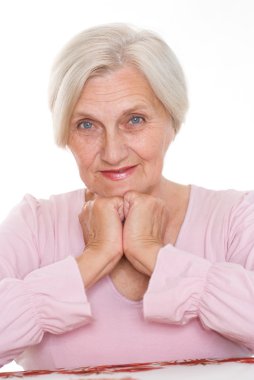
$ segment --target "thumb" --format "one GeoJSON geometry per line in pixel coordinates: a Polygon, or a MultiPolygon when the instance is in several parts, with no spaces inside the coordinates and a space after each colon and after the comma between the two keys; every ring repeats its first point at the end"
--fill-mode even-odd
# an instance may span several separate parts
{"type": "Polygon", "coordinates": [[[128,213],[135,200],[139,195],[139,193],[135,191],[128,191],[128,192],[124,194],[124,213],[126,219],[128,214],[128,213]]]}
{"type": "Polygon", "coordinates": [[[121,197],[113,197],[112,199],[114,207],[116,210],[120,218],[121,222],[124,222],[125,217],[124,216],[123,198],[121,197]]]}

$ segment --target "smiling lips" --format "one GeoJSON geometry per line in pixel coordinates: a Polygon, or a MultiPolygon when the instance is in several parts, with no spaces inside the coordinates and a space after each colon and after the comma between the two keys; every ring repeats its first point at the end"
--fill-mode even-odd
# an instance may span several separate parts
{"type": "Polygon", "coordinates": [[[136,167],[137,166],[128,166],[130,167],[125,167],[115,170],[109,170],[101,171],[101,174],[105,177],[111,180],[115,181],[122,180],[130,176],[134,171],[136,167]]]}

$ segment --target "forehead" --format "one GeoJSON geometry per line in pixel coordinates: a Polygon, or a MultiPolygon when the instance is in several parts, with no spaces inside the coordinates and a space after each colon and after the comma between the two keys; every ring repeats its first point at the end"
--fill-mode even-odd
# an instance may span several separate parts
{"type": "Polygon", "coordinates": [[[92,77],[88,79],[84,86],[79,100],[77,106],[80,104],[90,104],[95,102],[104,103],[117,103],[123,101],[136,101],[155,104],[155,103],[159,102],[144,74],[134,67],[124,67],[114,71],[105,73],[101,75],[92,77]]]}

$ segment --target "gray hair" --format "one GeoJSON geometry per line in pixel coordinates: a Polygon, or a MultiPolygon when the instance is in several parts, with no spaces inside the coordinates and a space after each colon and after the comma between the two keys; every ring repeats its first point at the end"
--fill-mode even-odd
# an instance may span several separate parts
{"type": "Polygon", "coordinates": [[[133,65],[144,74],[155,94],[172,117],[176,134],[184,120],[188,105],[187,89],[183,71],[174,53],[169,47],[158,35],[148,30],[141,30],[125,24],[108,24],[87,29],[76,36],[65,46],[58,56],[52,68],[49,90],[49,103],[52,113],[56,144],[64,147],[68,142],[70,120],[74,109],[86,81],[93,76],[100,75],[104,72],[115,70],[125,65],[133,65]]]}

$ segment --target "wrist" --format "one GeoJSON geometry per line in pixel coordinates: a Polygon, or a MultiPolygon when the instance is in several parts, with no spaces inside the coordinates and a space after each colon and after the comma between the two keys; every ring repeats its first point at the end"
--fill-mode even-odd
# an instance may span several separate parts
{"type": "Polygon", "coordinates": [[[78,257],[76,259],[78,265],[85,288],[88,288],[95,284],[98,280],[108,273],[109,273],[111,268],[115,266],[115,265],[119,260],[122,254],[112,252],[112,248],[111,250],[105,248],[101,248],[92,246],[87,246],[84,250],[82,254],[78,257]]]}
{"type": "Polygon", "coordinates": [[[144,246],[139,248],[137,247],[130,250],[127,250],[125,253],[126,258],[130,261],[135,268],[141,272],[149,276],[151,276],[155,268],[156,263],[158,255],[159,252],[162,247],[162,245],[158,244],[152,244],[154,245],[144,246]]]}
{"type": "Polygon", "coordinates": [[[83,282],[85,288],[87,288],[93,284],[93,276],[94,278],[93,270],[87,271],[87,269],[91,263],[89,265],[89,261],[91,261],[89,255],[90,257],[88,250],[85,254],[85,250],[80,256],[76,258],[76,261],[82,278],[83,282]]]}

